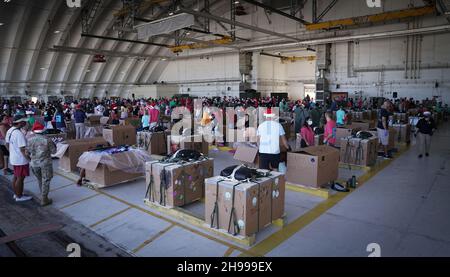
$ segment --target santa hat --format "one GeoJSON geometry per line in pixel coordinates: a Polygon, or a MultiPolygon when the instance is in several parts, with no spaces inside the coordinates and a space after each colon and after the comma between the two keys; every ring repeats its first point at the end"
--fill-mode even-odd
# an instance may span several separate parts
{"type": "Polygon", "coordinates": [[[264,116],[270,118],[275,117],[275,114],[273,112],[271,107],[269,107],[268,109],[267,107],[265,114],[264,112],[264,116]]]}
{"type": "Polygon", "coordinates": [[[44,125],[37,121],[33,124],[32,131],[35,133],[42,133],[46,130],[45,129],[44,125]]]}

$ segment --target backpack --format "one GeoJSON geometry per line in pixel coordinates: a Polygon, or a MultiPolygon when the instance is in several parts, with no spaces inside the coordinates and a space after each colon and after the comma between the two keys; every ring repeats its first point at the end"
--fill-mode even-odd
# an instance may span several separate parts
{"type": "Polygon", "coordinates": [[[220,172],[220,176],[232,179],[239,181],[249,180],[253,180],[257,178],[269,176],[267,175],[271,173],[265,173],[261,172],[256,169],[247,167],[248,166],[242,165],[234,165],[236,166],[231,166],[224,169],[220,172]]]}

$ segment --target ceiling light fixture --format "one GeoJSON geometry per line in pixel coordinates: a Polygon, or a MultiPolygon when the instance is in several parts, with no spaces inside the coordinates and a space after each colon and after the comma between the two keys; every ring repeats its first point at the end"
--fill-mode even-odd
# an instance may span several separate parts
{"type": "Polygon", "coordinates": [[[241,2],[237,1],[234,1],[234,4],[239,4],[241,2]]]}
{"type": "Polygon", "coordinates": [[[1,22],[0,21],[0,26],[3,26],[5,24],[1,22]]]}
{"type": "Polygon", "coordinates": [[[58,30],[55,30],[54,33],[56,34],[58,34],[62,31],[58,30]]]}

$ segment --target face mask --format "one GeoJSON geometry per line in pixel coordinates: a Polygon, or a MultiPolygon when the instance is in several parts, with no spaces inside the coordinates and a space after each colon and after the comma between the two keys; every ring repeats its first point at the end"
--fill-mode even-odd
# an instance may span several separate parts
{"type": "Polygon", "coordinates": [[[312,120],[309,120],[307,121],[308,125],[312,125],[313,124],[312,120]]]}

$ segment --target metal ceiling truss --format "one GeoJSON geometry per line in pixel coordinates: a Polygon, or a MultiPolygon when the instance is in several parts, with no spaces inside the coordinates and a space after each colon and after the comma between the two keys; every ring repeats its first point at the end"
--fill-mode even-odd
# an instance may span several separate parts
{"type": "Polygon", "coordinates": [[[125,32],[124,29],[129,28],[133,28],[134,24],[135,26],[134,18],[137,17],[141,6],[142,0],[122,0],[123,8],[124,9],[128,11],[127,13],[122,16],[120,16],[116,17],[116,19],[115,26],[120,28],[117,28],[118,32],[118,36],[119,38],[123,38],[125,32]]]}
{"type": "Polygon", "coordinates": [[[291,14],[288,14],[275,8],[257,1],[251,0],[242,0],[242,1],[259,7],[269,11],[283,16],[296,21],[304,25],[308,24],[310,23],[306,21],[291,14]]]}
{"type": "Polygon", "coordinates": [[[230,26],[230,30],[231,30],[230,34],[233,41],[235,41],[236,37],[236,8],[237,2],[236,4],[235,0],[229,0],[230,2],[230,20],[231,18],[230,26]]]}
{"type": "Polygon", "coordinates": [[[323,17],[335,6],[338,1],[339,0],[333,0],[322,12],[321,14],[317,16],[314,22],[315,23],[316,23],[322,20],[323,17]]]}
{"type": "Polygon", "coordinates": [[[103,0],[92,0],[90,1],[84,1],[86,2],[83,7],[81,13],[82,34],[83,33],[88,33],[91,31],[92,25],[99,9],[101,7],[102,1],[103,0]]]}

